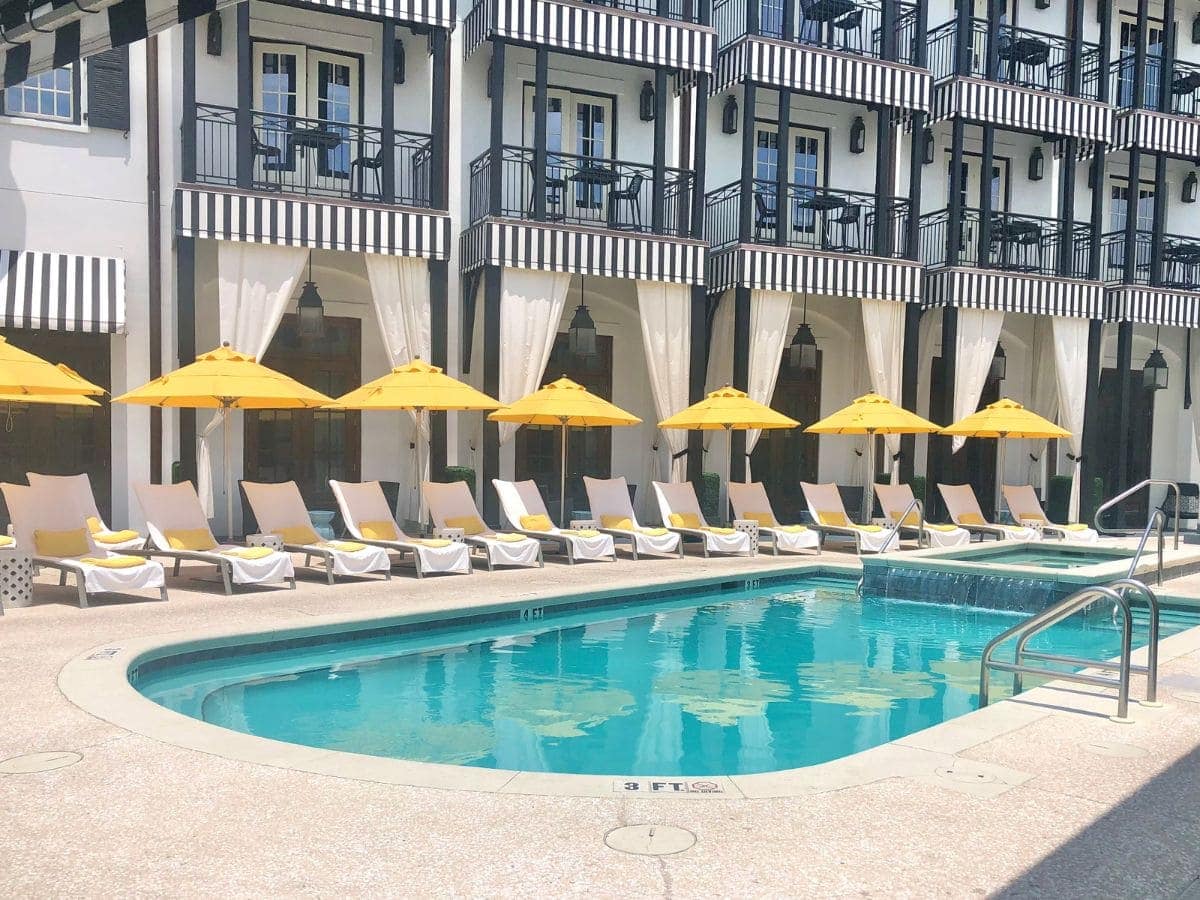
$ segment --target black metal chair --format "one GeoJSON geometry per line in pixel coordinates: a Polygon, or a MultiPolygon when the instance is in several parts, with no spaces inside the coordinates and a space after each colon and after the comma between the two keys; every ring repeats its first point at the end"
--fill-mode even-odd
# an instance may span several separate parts
{"type": "Polygon", "coordinates": [[[863,44],[861,27],[864,15],[864,11],[860,8],[832,22],[832,29],[839,34],[838,43],[842,51],[849,52],[863,53],[863,44]],[[853,39],[854,46],[851,46],[851,39],[853,39]]]}
{"type": "Polygon", "coordinates": [[[263,159],[263,168],[267,176],[265,183],[267,190],[282,190],[282,148],[264,142],[260,140],[257,129],[252,128],[250,131],[252,160],[263,159]],[[275,183],[270,182],[270,172],[274,172],[276,176],[275,183]]]}
{"type": "Polygon", "coordinates": [[[859,224],[861,220],[862,208],[860,204],[850,203],[843,207],[839,215],[831,220],[830,224],[839,226],[839,241],[832,249],[857,252],[862,249],[862,243],[859,237],[859,224]],[[847,240],[848,233],[852,233],[854,238],[853,244],[847,240]]]}
{"type": "Polygon", "coordinates": [[[635,172],[624,189],[614,189],[609,192],[608,199],[607,219],[610,227],[619,228],[624,228],[628,225],[632,230],[641,231],[642,227],[640,199],[640,193],[644,178],[642,172],[635,172]],[[622,203],[629,204],[631,222],[626,223],[619,220],[618,215],[622,203]]]}
{"type": "Polygon", "coordinates": [[[761,232],[768,229],[772,232],[776,230],[778,222],[777,210],[767,205],[766,196],[760,192],[756,192],[754,196],[755,204],[755,216],[754,229],[756,242],[761,241],[761,232]]]}
{"type": "Polygon", "coordinates": [[[1177,518],[1181,521],[1200,519],[1200,485],[1195,483],[1182,482],[1178,483],[1179,491],[1179,497],[1178,510],[1176,506],[1176,498],[1173,491],[1168,490],[1163,504],[1160,508],[1169,519],[1177,518]]]}
{"type": "MultiPolygon", "coordinates": [[[[545,183],[546,187],[547,215],[547,220],[559,220],[563,218],[561,209],[563,198],[566,188],[566,180],[551,174],[551,167],[547,166],[545,183]]],[[[531,188],[528,213],[532,219],[536,203],[536,169],[532,160],[528,164],[530,169],[532,182],[535,186],[531,188]]]]}
{"type": "Polygon", "coordinates": [[[369,170],[374,176],[375,189],[370,196],[382,202],[383,197],[381,176],[381,172],[384,165],[384,152],[382,147],[375,154],[368,156],[360,156],[351,161],[350,167],[351,185],[355,185],[355,176],[357,172],[357,187],[355,191],[355,196],[360,199],[366,198],[365,184],[366,174],[369,170]]]}

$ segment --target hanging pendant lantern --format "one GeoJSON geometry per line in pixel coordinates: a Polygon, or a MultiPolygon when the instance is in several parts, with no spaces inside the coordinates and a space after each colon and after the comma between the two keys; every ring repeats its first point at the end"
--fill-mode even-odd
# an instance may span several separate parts
{"type": "Polygon", "coordinates": [[[817,370],[818,360],[818,346],[811,328],[807,321],[807,294],[805,296],[802,321],[791,341],[788,350],[788,363],[791,368],[803,373],[813,373],[817,370]]]}
{"type": "Polygon", "coordinates": [[[323,301],[312,278],[311,255],[310,251],[309,266],[309,278],[303,285],[297,304],[297,310],[300,334],[306,337],[321,337],[324,332],[324,314],[323,301]]]}
{"type": "Polygon", "coordinates": [[[576,309],[569,327],[568,336],[568,344],[569,350],[573,355],[590,358],[596,355],[597,335],[595,322],[590,315],[587,307],[584,302],[584,278],[580,275],[580,303],[576,309]]]}
{"type": "Polygon", "coordinates": [[[1143,385],[1145,389],[1153,391],[1163,390],[1167,389],[1169,373],[1168,367],[1163,354],[1159,347],[1159,329],[1156,327],[1156,344],[1154,349],[1148,357],[1143,367],[1143,385]]]}
{"type": "Polygon", "coordinates": [[[1006,375],[1006,354],[1002,345],[998,342],[996,348],[989,370],[988,375],[988,381],[1001,381],[1005,379],[1006,375]]]}

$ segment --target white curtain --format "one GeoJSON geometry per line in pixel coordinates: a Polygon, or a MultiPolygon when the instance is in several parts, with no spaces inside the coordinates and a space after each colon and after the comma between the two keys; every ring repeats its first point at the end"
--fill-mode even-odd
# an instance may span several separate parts
{"type": "MultiPolygon", "coordinates": [[[[662,282],[637,280],[636,285],[640,320],[648,373],[656,411],[660,421],[688,407],[690,362],[691,302],[689,286],[662,282]]],[[[687,448],[687,431],[671,429],[662,431],[671,457],[670,481],[682,481],[686,475],[686,459],[675,456],[687,448]]]]}
{"type": "MultiPolygon", "coordinates": [[[[757,402],[771,406],[784,348],[788,339],[788,327],[792,305],[792,293],[753,289],[750,300],[750,348],[748,372],[748,395],[757,402]]],[[[751,481],[750,456],[761,434],[760,430],[749,430],[746,434],[746,480],[751,481]]]]}
{"type": "MultiPolygon", "coordinates": [[[[261,360],[272,340],[308,258],[308,250],[301,248],[234,242],[218,241],[218,287],[220,340],[240,352],[250,354],[261,360]]],[[[205,514],[210,518],[214,516],[214,490],[212,472],[212,436],[225,419],[224,413],[218,411],[203,429],[198,440],[197,463],[197,491],[205,514]]],[[[225,473],[228,484],[230,473],[225,473]]]]}
{"type": "MultiPolygon", "coordinates": [[[[900,302],[868,299],[860,301],[867,359],[873,390],[899,406],[901,402],[901,379],[904,336],[905,304],[900,302]]],[[[892,477],[893,484],[897,481],[898,469],[892,458],[899,449],[899,435],[884,435],[887,458],[885,464],[892,477]]],[[[872,460],[869,472],[874,477],[872,460]]],[[[868,446],[867,453],[872,453],[874,447],[868,446]]]]}
{"type": "MultiPolygon", "coordinates": [[[[957,319],[956,364],[952,421],[956,422],[975,412],[978,406],[1002,328],[1004,315],[1002,311],[959,308],[957,319]]],[[[957,452],[962,446],[966,438],[956,436],[952,440],[952,451],[957,452]]]]}
{"type": "MultiPolygon", "coordinates": [[[[428,264],[425,259],[374,254],[363,254],[378,324],[390,364],[393,368],[407,363],[417,356],[429,362],[431,353],[430,299],[428,264]]],[[[420,516],[419,484],[429,477],[430,446],[427,414],[419,418],[415,413],[409,413],[416,430],[415,440],[421,443],[420,454],[411,454],[412,478],[408,480],[407,515],[415,520],[420,516]],[[418,457],[423,471],[417,472],[418,457]]]]}
{"type": "MultiPolygon", "coordinates": [[[[539,388],[556,338],[571,278],[568,274],[505,267],[501,274],[499,401],[503,403],[512,403],[539,388]]],[[[519,426],[511,423],[499,423],[499,439],[501,444],[507,443],[515,434],[519,426]]]]}
{"type": "MultiPolygon", "coordinates": [[[[1031,384],[1029,408],[1053,422],[1058,415],[1059,401],[1054,345],[1055,341],[1054,328],[1050,318],[1039,316],[1034,322],[1031,362],[1031,384]]],[[[1044,484],[1043,474],[1046,470],[1046,451],[1050,441],[1037,441],[1038,463],[1034,468],[1038,477],[1030,479],[1031,483],[1044,484]]]]}
{"type": "Polygon", "coordinates": [[[1190,358],[1190,370],[1189,375],[1193,393],[1193,399],[1189,411],[1191,415],[1194,437],[1198,454],[1200,452],[1200,398],[1195,397],[1196,386],[1200,383],[1200,347],[1197,340],[1197,333],[1193,331],[1190,358]]]}
{"type": "MultiPolygon", "coordinates": [[[[713,318],[709,344],[706,378],[706,394],[732,383],[734,310],[735,304],[735,293],[731,290],[722,295],[713,318]]],[[[722,486],[728,482],[729,444],[727,435],[722,431],[701,431],[701,438],[706,457],[705,469],[720,474],[722,486]]]]}
{"type": "Polygon", "coordinates": [[[1068,513],[1070,523],[1078,521],[1080,500],[1081,467],[1078,458],[1081,454],[1087,380],[1087,356],[1089,320],[1078,318],[1053,317],[1053,344],[1058,400],[1058,416],[1060,424],[1072,433],[1069,442],[1071,455],[1075,457],[1068,513]]]}

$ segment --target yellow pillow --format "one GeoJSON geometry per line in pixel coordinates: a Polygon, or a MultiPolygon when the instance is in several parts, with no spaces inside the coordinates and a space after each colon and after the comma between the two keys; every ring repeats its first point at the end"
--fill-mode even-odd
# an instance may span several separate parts
{"type": "Polygon", "coordinates": [[[164,534],[171,549],[194,551],[206,551],[213,550],[217,545],[208,528],[197,528],[195,529],[188,529],[166,530],[164,534]]]}
{"type": "Polygon", "coordinates": [[[1064,530],[1073,531],[1083,531],[1088,530],[1090,526],[1082,523],[1073,523],[1061,526],[1064,530]]]}
{"type": "Polygon", "coordinates": [[[790,534],[802,533],[808,530],[806,526],[802,525],[787,525],[783,526],[773,526],[774,530],[790,534]]]}
{"type": "Polygon", "coordinates": [[[322,539],[310,525],[296,525],[298,526],[285,527],[273,529],[272,533],[280,537],[284,544],[298,545],[315,544],[320,543],[322,539]]]}
{"type": "Polygon", "coordinates": [[[851,523],[849,527],[862,532],[873,533],[880,532],[884,529],[881,526],[872,524],[862,525],[851,523]]]}
{"type": "Polygon", "coordinates": [[[126,542],[140,538],[141,536],[137,531],[131,530],[122,530],[114,532],[92,532],[92,537],[95,542],[101,544],[114,544],[126,542]]]}
{"type": "Polygon", "coordinates": [[[350,541],[335,540],[326,542],[324,546],[343,552],[351,553],[360,551],[366,549],[366,545],[358,542],[350,541]]]}
{"type": "Polygon", "coordinates": [[[488,530],[483,521],[476,515],[449,517],[445,519],[445,527],[452,528],[462,529],[465,535],[472,536],[484,533],[488,530]]]}
{"type": "Polygon", "coordinates": [[[546,532],[554,530],[554,525],[548,516],[543,514],[536,514],[534,515],[526,515],[520,517],[520,525],[522,529],[531,531],[546,532]]]}
{"type": "Polygon", "coordinates": [[[763,512],[747,512],[738,518],[756,522],[759,526],[770,528],[776,527],[776,523],[773,516],[769,513],[763,512]]]}
{"type": "Polygon", "coordinates": [[[570,532],[570,533],[583,538],[590,538],[598,536],[600,532],[593,529],[578,529],[570,532]]]}
{"type": "Polygon", "coordinates": [[[938,524],[926,523],[925,528],[928,530],[932,530],[942,532],[949,532],[957,530],[957,526],[949,524],[938,524]]]}
{"type": "Polygon", "coordinates": [[[398,536],[394,523],[388,521],[359,522],[358,530],[365,540],[396,541],[398,536]]]}
{"type": "Polygon", "coordinates": [[[823,525],[832,526],[848,527],[850,524],[844,512],[828,511],[817,511],[818,522],[823,525]]]}
{"type": "Polygon", "coordinates": [[[82,556],[90,552],[91,548],[87,538],[87,532],[85,528],[65,531],[52,531],[34,530],[34,541],[36,552],[40,555],[55,557],[69,557],[82,556]]]}
{"type": "Polygon", "coordinates": [[[602,527],[617,530],[633,530],[634,526],[631,518],[625,516],[615,515],[603,515],[600,517],[602,527]]]}
{"type": "Polygon", "coordinates": [[[671,513],[668,518],[671,525],[677,528],[699,529],[703,528],[699,516],[693,513],[671,513]]]}
{"type": "Polygon", "coordinates": [[[222,551],[225,555],[251,560],[261,559],[270,555],[275,552],[272,548],[263,546],[255,546],[257,547],[236,548],[232,548],[222,551]]]}
{"type": "Polygon", "coordinates": [[[1032,521],[1045,524],[1049,522],[1043,514],[1035,512],[1026,512],[1017,515],[1018,520],[1025,521],[1032,521]]]}
{"type": "MultiPolygon", "coordinates": [[[[904,526],[918,527],[920,523],[920,518],[916,511],[911,511],[904,519],[902,523],[904,526]]],[[[900,512],[895,510],[888,510],[888,516],[895,522],[900,516],[900,512]]]]}
{"type": "Polygon", "coordinates": [[[454,542],[446,539],[422,539],[417,542],[424,546],[432,548],[441,548],[449,546],[454,542]]]}
{"type": "Polygon", "coordinates": [[[700,529],[710,533],[724,535],[734,534],[736,530],[732,528],[713,526],[704,526],[700,529]]]}
{"type": "Polygon", "coordinates": [[[90,516],[86,518],[85,523],[90,533],[94,535],[104,530],[100,520],[94,516],[90,516]]]}
{"type": "Polygon", "coordinates": [[[987,524],[981,515],[977,513],[965,513],[958,516],[958,523],[962,525],[967,525],[982,526],[987,524]]]}
{"type": "Polygon", "coordinates": [[[641,528],[639,533],[649,536],[656,537],[663,536],[669,533],[666,528],[652,527],[648,527],[646,528],[641,528]]]}
{"type": "Polygon", "coordinates": [[[499,541],[514,543],[524,541],[530,539],[523,535],[510,533],[497,533],[493,536],[499,541]]]}
{"type": "Polygon", "coordinates": [[[147,562],[144,558],[124,555],[100,558],[94,557],[85,557],[79,561],[104,568],[120,569],[137,567],[147,562]]]}
{"type": "Polygon", "coordinates": [[[15,544],[15,539],[10,536],[4,535],[0,535],[0,547],[6,547],[11,546],[15,544]]]}

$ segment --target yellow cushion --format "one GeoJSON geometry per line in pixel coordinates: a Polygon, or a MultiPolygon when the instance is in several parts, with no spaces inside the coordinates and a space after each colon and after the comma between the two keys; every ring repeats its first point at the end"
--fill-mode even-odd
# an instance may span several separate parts
{"type": "Polygon", "coordinates": [[[804,532],[808,530],[806,526],[802,525],[788,525],[784,526],[772,526],[773,530],[791,534],[804,532]]]}
{"type": "Polygon", "coordinates": [[[928,530],[943,532],[951,532],[957,530],[957,526],[950,524],[938,524],[926,523],[925,528],[928,530]]]}
{"type": "Polygon", "coordinates": [[[166,530],[164,534],[171,549],[194,551],[206,551],[213,550],[217,544],[208,528],[197,528],[195,529],[188,529],[166,530]]]}
{"type": "Polygon", "coordinates": [[[600,518],[602,527],[617,530],[634,530],[634,526],[630,517],[617,515],[602,515],[600,518]]]}
{"type": "Polygon", "coordinates": [[[1017,515],[1016,518],[1023,521],[1026,520],[1046,524],[1049,522],[1043,514],[1035,512],[1022,512],[1017,515]]]}
{"type": "Polygon", "coordinates": [[[80,560],[81,562],[105,568],[120,569],[137,567],[147,562],[144,558],[124,555],[99,558],[95,557],[86,557],[80,560]]]}
{"type": "Polygon", "coordinates": [[[270,555],[276,552],[272,548],[263,546],[255,546],[257,547],[233,548],[221,551],[226,555],[249,560],[261,559],[270,555]]]}
{"type": "MultiPolygon", "coordinates": [[[[916,511],[912,511],[904,518],[902,524],[906,526],[914,527],[918,527],[920,523],[920,518],[916,511]]],[[[894,521],[898,520],[902,511],[894,510],[888,510],[888,516],[894,521]]]]}
{"type": "Polygon", "coordinates": [[[462,529],[465,535],[472,536],[482,534],[488,530],[484,522],[476,515],[449,517],[445,519],[445,527],[450,528],[462,529]]]}
{"type": "Polygon", "coordinates": [[[850,524],[844,512],[830,511],[817,511],[818,522],[823,525],[832,526],[846,527],[850,524]]]}
{"type": "Polygon", "coordinates": [[[704,527],[701,522],[699,516],[693,513],[671,513],[669,516],[669,521],[671,525],[677,528],[698,529],[704,527]]]}
{"type": "Polygon", "coordinates": [[[114,532],[92,532],[92,537],[95,542],[101,544],[113,544],[122,543],[138,539],[142,536],[136,531],[128,529],[114,532]]]}
{"type": "Polygon", "coordinates": [[[580,537],[589,538],[598,536],[600,532],[593,529],[578,529],[570,532],[570,533],[580,537]]]}
{"type": "Polygon", "coordinates": [[[91,548],[85,527],[73,530],[61,531],[54,531],[34,530],[34,540],[36,552],[41,555],[55,557],[69,557],[82,556],[90,552],[91,548]]]}
{"type": "Polygon", "coordinates": [[[0,535],[0,547],[6,547],[11,546],[15,544],[15,539],[10,536],[4,535],[0,535]]]}
{"type": "Polygon", "coordinates": [[[981,515],[977,513],[965,513],[957,516],[958,524],[965,525],[982,526],[987,524],[981,515]]]}
{"type": "Polygon", "coordinates": [[[700,529],[710,533],[722,535],[734,534],[736,529],[716,526],[704,526],[700,529]]]}
{"type": "Polygon", "coordinates": [[[882,526],[871,524],[864,525],[852,524],[849,527],[859,531],[870,533],[879,532],[883,530],[882,526]]]}
{"type": "Polygon", "coordinates": [[[654,537],[663,536],[669,533],[667,528],[651,527],[638,529],[640,533],[645,535],[654,537]]]}
{"type": "Polygon", "coordinates": [[[424,546],[434,548],[441,548],[449,546],[454,542],[446,539],[423,539],[417,542],[424,546]]]}
{"type": "Polygon", "coordinates": [[[773,528],[777,526],[773,516],[769,513],[763,512],[748,512],[739,517],[739,518],[756,522],[759,526],[773,528]]]}
{"type": "Polygon", "coordinates": [[[366,545],[355,541],[347,541],[336,540],[323,543],[325,546],[338,551],[349,553],[357,552],[366,549],[366,545]]]}
{"type": "Polygon", "coordinates": [[[322,539],[310,525],[299,525],[272,529],[272,533],[280,537],[284,544],[296,545],[319,544],[322,539]]]}
{"type": "Polygon", "coordinates": [[[360,522],[358,528],[359,532],[365,540],[392,541],[397,540],[398,536],[394,523],[387,521],[374,521],[372,522],[360,522]]]}
{"type": "Polygon", "coordinates": [[[508,533],[497,533],[493,536],[498,540],[512,543],[530,540],[526,536],[518,534],[508,533]]]}
{"type": "Polygon", "coordinates": [[[86,518],[85,523],[90,533],[94,535],[104,530],[104,528],[98,517],[90,516],[86,518]]]}
{"type": "Polygon", "coordinates": [[[547,515],[541,514],[520,516],[520,527],[525,530],[543,532],[554,531],[554,526],[551,520],[547,515]]]}
{"type": "Polygon", "coordinates": [[[1082,523],[1073,523],[1060,526],[1062,529],[1070,531],[1088,531],[1090,526],[1082,523]]]}

